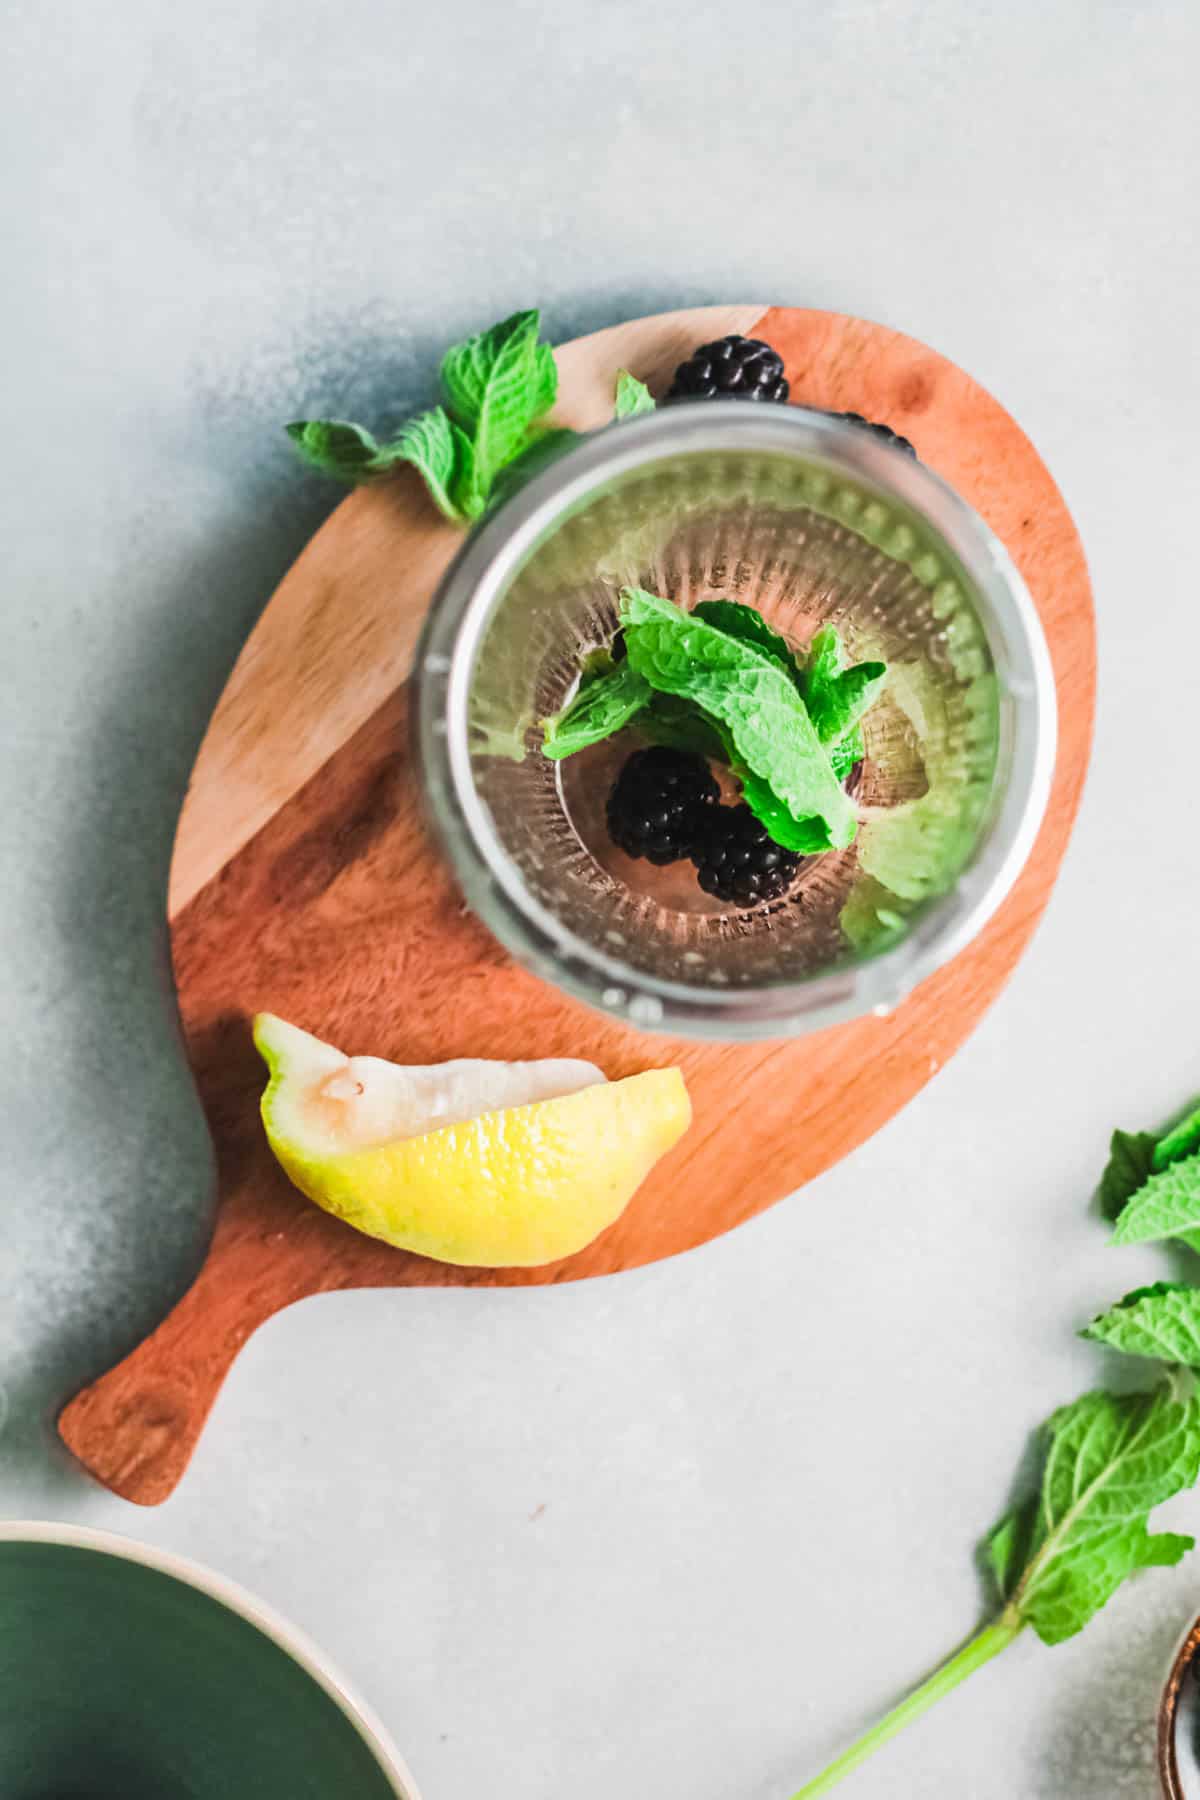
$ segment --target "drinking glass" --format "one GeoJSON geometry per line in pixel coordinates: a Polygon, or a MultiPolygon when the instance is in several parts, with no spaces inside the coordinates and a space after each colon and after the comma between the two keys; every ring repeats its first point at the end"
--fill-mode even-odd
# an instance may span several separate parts
{"type": "MultiPolygon", "coordinates": [[[[1047,800],[1055,752],[1055,687],[1039,617],[1012,560],[981,518],[931,470],[856,424],[808,409],[727,400],[674,405],[587,436],[519,490],[473,533],[439,588],[418,653],[415,733],[431,819],[470,906],[516,958],[570,994],[644,1029],[711,1038],[791,1036],[894,1004],[982,929],[1029,855],[1047,800]],[[753,605],[801,653],[821,624],[836,624],[850,660],[881,659],[889,666],[885,691],[864,720],[865,756],[851,783],[859,830],[850,848],[806,859],[785,896],[750,908],[703,894],[687,861],[661,869],[623,855],[607,837],[604,802],[623,760],[639,741],[635,728],[560,763],[541,754],[541,722],[569,700],[586,656],[613,643],[621,588],[641,587],[686,607],[721,597],[753,605]]],[[[724,772],[725,798],[736,800],[736,783],[724,772]]]]}

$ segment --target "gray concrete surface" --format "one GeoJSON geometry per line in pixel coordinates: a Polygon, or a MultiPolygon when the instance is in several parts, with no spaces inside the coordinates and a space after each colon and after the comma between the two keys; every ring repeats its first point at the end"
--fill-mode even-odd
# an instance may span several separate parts
{"type": "MultiPolygon", "coordinates": [[[[782,0],[380,5],[379,0],[11,1],[3,10],[5,230],[3,839],[0,1100],[3,1122],[0,1510],[105,1524],[211,1561],[309,1628],[374,1700],[431,1800],[782,1800],[849,1732],[973,1626],[980,1605],[970,1547],[1000,1508],[1033,1424],[1105,1370],[1072,1332],[1100,1302],[1164,1268],[1156,1251],[1109,1251],[1086,1203],[1109,1128],[1153,1119],[1200,1085],[1195,918],[1200,849],[1189,815],[1200,610],[1194,555],[1200,392],[1194,83],[1200,16],[1188,0],[782,0]],[[209,1210],[208,1148],[177,1050],[160,915],[172,825],[203,724],[250,623],[334,496],[290,461],[278,422],[324,408],[384,420],[424,394],[446,338],[533,301],[558,337],[663,306],[756,296],[853,310],[911,330],[973,370],[1026,424],[1072,504],[1093,564],[1103,645],[1098,740],[1079,831],[1048,919],[1011,987],[960,1057],[872,1143],[802,1195],[699,1254],[608,1283],[542,1292],[357,1294],[311,1302],[272,1322],[240,1358],[185,1485],[160,1511],[138,1513],[91,1486],[54,1447],[51,1408],[153,1324],[196,1264],[209,1210]]],[[[1200,1559],[1125,1592],[1083,1638],[1052,1652],[1023,1642],[846,1788],[861,1800],[1152,1800],[1151,1719],[1167,1649],[1200,1602],[1200,1559]]],[[[1171,1508],[1175,1526],[1200,1523],[1196,1497],[1171,1508]]]]}

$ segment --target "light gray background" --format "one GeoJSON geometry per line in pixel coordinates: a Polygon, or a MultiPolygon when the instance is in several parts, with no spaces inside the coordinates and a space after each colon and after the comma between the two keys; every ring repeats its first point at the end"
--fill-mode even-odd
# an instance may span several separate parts
{"type": "MultiPolygon", "coordinates": [[[[1200,608],[1193,552],[1198,475],[1196,9],[1190,0],[742,0],[392,4],[306,0],[12,0],[4,9],[4,706],[0,1105],[4,1121],[1,1510],[106,1524],[199,1557],[246,1582],[314,1633],[379,1708],[430,1800],[783,1800],[841,1740],[971,1628],[980,1608],[971,1544],[1000,1508],[1033,1424],[1104,1372],[1072,1330],[1121,1289],[1165,1271],[1157,1251],[1110,1252],[1087,1203],[1110,1127],[1152,1121],[1198,1087],[1194,723],[1200,608]],[[185,779],[208,714],[252,620],[335,496],[290,460],[279,422],[325,408],[384,422],[426,394],[443,343],[520,305],[540,302],[556,338],[672,305],[754,298],[837,307],[904,327],[964,364],[1022,419],[1073,506],[1094,570],[1103,647],[1097,745],[1081,822],[1048,918],[1010,988],[958,1059],[880,1136],[801,1196],[698,1254],[613,1281],[544,1291],[355,1294],[309,1302],[269,1324],[242,1354],[179,1494],[157,1512],[137,1512],[92,1486],[54,1447],[51,1409],[153,1325],[197,1262],[210,1204],[207,1143],[177,1051],[160,916],[171,835],[185,779]]],[[[1151,1725],[1164,1658],[1200,1599],[1200,1558],[1127,1591],[1082,1639],[1053,1652],[1023,1642],[846,1788],[862,1800],[1152,1797],[1151,1725]]],[[[1200,1525],[1196,1496],[1172,1508],[1175,1526],[1200,1525]]]]}

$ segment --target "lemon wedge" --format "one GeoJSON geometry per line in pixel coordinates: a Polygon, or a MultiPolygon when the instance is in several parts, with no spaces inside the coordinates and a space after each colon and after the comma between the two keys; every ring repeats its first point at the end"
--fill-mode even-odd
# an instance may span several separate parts
{"type": "Polygon", "coordinates": [[[254,1039],[271,1073],[261,1106],[270,1147],[294,1185],[317,1204],[369,1235],[433,1259],[471,1266],[536,1266],[579,1251],[618,1217],[655,1162],[678,1140],[690,1122],[692,1108],[679,1070],[656,1070],[611,1083],[589,1062],[561,1059],[511,1063],[471,1059],[413,1068],[372,1057],[351,1057],[270,1013],[254,1020],[254,1039]]]}

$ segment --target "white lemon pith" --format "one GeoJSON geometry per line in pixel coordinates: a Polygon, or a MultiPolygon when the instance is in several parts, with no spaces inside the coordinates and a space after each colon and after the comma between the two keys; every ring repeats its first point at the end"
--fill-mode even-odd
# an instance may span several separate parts
{"type": "Polygon", "coordinates": [[[686,1131],[692,1113],[682,1076],[677,1069],[656,1070],[610,1083],[593,1064],[568,1059],[510,1063],[472,1059],[412,1068],[369,1057],[351,1057],[270,1013],[255,1018],[254,1039],[271,1072],[261,1110],[270,1146],[291,1180],[309,1198],[363,1232],[428,1257],[470,1266],[533,1266],[558,1260],[581,1249],[618,1217],[652,1166],[686,1131]]]}

